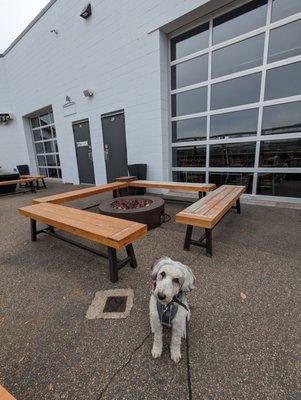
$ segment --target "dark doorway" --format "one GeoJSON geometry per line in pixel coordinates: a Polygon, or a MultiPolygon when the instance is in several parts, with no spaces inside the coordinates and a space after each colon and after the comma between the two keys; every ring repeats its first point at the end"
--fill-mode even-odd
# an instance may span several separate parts
{"type": "Polygon", "coordinates": [[[82,121],[73,123],[73,129],[75,145],[76,153],[78,168],[79,179],[80,183],[95,184],[94,168],[91,143],[89,125],[89,120],[82,121]]]}
{"type": "Polygon", "coordinates": [[[107,181],[112,182],[118,177],[128,175],[127,164],[127,155],[126,140],[125,123],[124,110],[108,113],[101,116],[102,123],[103,137],[105,161],[106,165],[107,181]]]}

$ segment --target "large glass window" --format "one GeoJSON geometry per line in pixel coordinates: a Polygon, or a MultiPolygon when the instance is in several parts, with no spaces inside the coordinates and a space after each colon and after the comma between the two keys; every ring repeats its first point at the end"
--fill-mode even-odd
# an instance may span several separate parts
{"type": "Polygon", "coordinates": [[[246,110],[213,115],[210,118],[210,137],[215,139],[219,139],[235,137],[249,136],[256,135],[257,131],[258,115],[258,109],[256,108],[254,109],[246,110]]]}
{"type": "Polygon", "coordinates": [[[38,168],[40,174],[48,177],[55,178],[60,178],[62,177],[56,137],[56,133],[55,129],[53,116],[52,112],[50,112],[45,114],[31,118],[31,123],[32,135],[35,149],[38,168]]]}
{"type": "Polygon", "coordinates": [[[269,63],[291,57],[296,56],[301,54],[301,19],[291,23],[272,30],[271,29],[269,42],[268,61],[269,63]]]}
{"type": "Polygon", "coordinates": [[[171,60],[174,60],[202,50],[208,47],[209,43],[209,24],[207,23],[190,31],[189,31],[171,40],[171,60]]]}
{"type": "Polygon", "coordinates": [[[209,178],[209,182],[212,183],[216,184],[217,186],[218,187],[222,185],[242,185],[246,187],[246,192],[248,193],[252,193],[253,175],[252,173],[241,173],[229,172],[226,172],[222,173],[210,173],[209,178]]]}
{"type": "Polygon", "coordinates": [[[172,95],[172,116],[179,116],[188,114],[192,114],[207,111],[207,87],[202,87],[195,89],[175,94],[172,95]]]}
{"type": "Polygon", "coordinates": [[[225,75],[256,67],[262,64],[264,43],[264,34],[261,34],[234,44],[229,46],[227,46],[213,52],[212,59],[212,78],[216,78],[225,75]]]}
{"type": "Polygon", "coordinates": [[[257,194],[263,195],[278,196],[293,197],[297,197],[301,198],[301,174],[285,173],[263,173],[258,175],[257,190],[257,194]]]}
{"type": "Polygon", "coordinates": [[[271,106],[265,107],[263,108],[262,131],[262,135],[271,135],[287,133],[301,132],[301,102],[293,102],[291,103],[282,104],[271,106]]]}
{"type": "Polygon", "coordinates": [[[273,0],[272,5],[272,22],[287,17],[296,13],[301,12],[301,1],[299,0],[273,0]]]}
{"type": "Polygon", "coordinates": [[[205,173],[201,172],[194,172],[188,171],[190,172],[184,171],[177,171],[173,172],[173,181],[183,182],[196,183],[205,183],[205,173]]]}
{"type": "Polygon", "coordinates": [[[275,140],[271,141],[264,141],[260,143],[260,156],[259,165],[260,167],[291,168],[301,168],[301,138],[296,139],[292,139],[279,141],[275,140]]]}
{"type": "Polygon", "coordinates": [[[265,25],[266,19],[267,4],[267,0],[258,0],[247,4],[233,10],[213,20],[213,43],[215,44],[232,38],[252,30],[256,29],[265,25]]]}
{"type": "Polygon", "coordinates": [[[253,167],[254,165],[256,142],[252,142],[250,143],[238,143],[226,144],[210,145],[210,167],[253,167]]]}
{"type": "Polygon", "coordinates": [[[207,124],[207,117],[197,117],[199,118],[194,118],[176,121],[172,122],[172,128],[173,142],[181,141],[194,140],[206,140],[207,124]]]}
{"type": "Polygon", "coordinates": [[[175,89],[187,86],[205,81],[208,79],[208,55],[202,55],[204,56],[197,57],[187,61],[172,66],[171,71],[171,88],[175,89]]]}
{"type": "Polygon", "coordinates": [[[206,146],[188,146],[190,147],[185,147],[173,148],[173,167],[205,167],[206,163],[206,146]]]}
{"type": "Polygon", "coordinates": [[[212,85],[211,100],[211,109],[217,109],[230,107],[245,104],[258,102],[260,94],[261,73],[257,73],[233,79],[223,82],[212,85]]]}
{"type": "Polygon", "coordinates": [[[265,95],[265,99],[268,100],[293,96],[301,94],[301,62],[297,62],[280,67],[274,68],[267,71],[266,80],[265,95]]]}

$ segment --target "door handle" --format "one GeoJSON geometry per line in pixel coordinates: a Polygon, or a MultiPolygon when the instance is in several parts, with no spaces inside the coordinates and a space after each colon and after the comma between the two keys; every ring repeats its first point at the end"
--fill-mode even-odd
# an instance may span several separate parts
{"type": "Polygon", "coordinates": [[[104,155],[105,161],[108,161],[109,159],[109,147],[106,143],[104,146],[104,155]]]}

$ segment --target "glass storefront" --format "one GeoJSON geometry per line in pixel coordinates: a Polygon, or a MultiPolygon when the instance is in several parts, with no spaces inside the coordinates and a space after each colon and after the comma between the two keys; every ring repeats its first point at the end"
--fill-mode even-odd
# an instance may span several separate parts
{"type": "Polygon", "coordinates": [[[247,193],[272,196],[301,197],[301,17],[301,0],[253,0],[245,4],[219,11],[193,28],[171,35],[170,51],[172,151],[172,174],[174,180],[186,182],[209,182],[218,184],[240,184],[247,185],[247,193]]]}
{"type": "Polygon", "coordinates": [[[38,169],[40,174],[52,178],[62,178],[59,154],[56,136],[56,131],[52,112],[30,118],[32,134],[36,156],[37,163],[38,169]]]}

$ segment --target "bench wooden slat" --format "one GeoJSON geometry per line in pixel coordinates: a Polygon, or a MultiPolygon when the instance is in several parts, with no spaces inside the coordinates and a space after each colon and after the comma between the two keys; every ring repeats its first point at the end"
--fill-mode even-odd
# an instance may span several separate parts
{"type": "Polygon", "coordinates": [[[16,400],[15,397],[12,396],[4,387],[0,385],[0,400],[16,400]]]}
{"type": "Polygon", "coordinates": [[[245,186],[224,185],[219,188],[202,199],[180,212],[176,216],[176,222],[196,226],[212,229],[217,223],[235,203],[246,190],[245,186]]]}
{"type": "Polygon", "coordinates": [[[0,186],[8,186],[8,185],[21,183],[32,182],[36,181],[36,179],[35,177],[31,177],[29,178],[16,179],[14,180],[2,181],[0,182],[0,186]]]}
{"type": "Polygon", "coordinates": [[[99,194],[110,191],[117,190],[122,188],[126,188],[128,185],[127,183],[119,182],[114,182],[112,183],[106,184],[98,186],[81,189],[54,195],[38,198],[33,199],[33,204],[44,203],[48,202],[58,204],[71,201],[80,199],[99,194]]]}
{"type": "Polygon", "coordinates": [[[216,188],[215,184],[190,183],[182,182],[171,182],[157,181],[139,180],[129,181],[128,184],[130,187],[151,188],[158,188],[175,190],[179,190],[197,192],[210,192],[216,188]]]}
{"type": "Polygon", "coordinates": [[[143,235],[147,234],[147,226],[143,224],[88,212],[50,203],[43,203],[25,207],[19,209],[20,214],[75,235],[87,239],[100,243],[104,245],[118,249],[123,247],[131,243],[143,235]]]}

